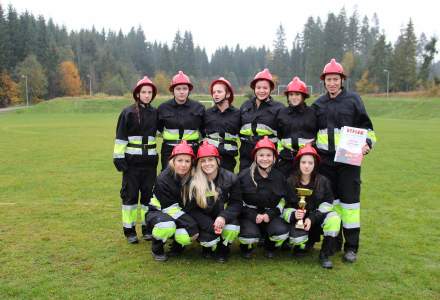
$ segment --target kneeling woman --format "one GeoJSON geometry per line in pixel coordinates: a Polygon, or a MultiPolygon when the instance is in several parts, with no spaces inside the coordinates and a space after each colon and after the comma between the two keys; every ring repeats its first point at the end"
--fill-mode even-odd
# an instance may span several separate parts
{"type": "Polygon", "coordinates": [[[183,202],[182,191],[189,181],[191,174],[193,162],[195,157],[192,148],[188,145],[186,141],[183,141],[174,147],[167,167],[157,178],[153,191],[153,196],[149,204],[149,208],[151,211],[147,216],[147,224],[153,228],[152,233],[153,240],[152,247],[152,254],[154,259],[158,261],[164,261],[168,258],[164,251],[164,243],[174,235],[174,238],[169,255],[174,256],[179,255],[187,245],[191,244],[191,241],[197,239],[198,235],[198,231],[197,224],[191,216],[183,211],[184,204],[183,202]]]}
{"type": "Polygon", "coordinates": [[[189,213],[196,221],[200,229],[199,241],[202,247],[204,257],[208,258],[214,255],[219,262],[225,262],[229,252],[229,246],[237,237],[240,229],[237,219],[242,207],[241,194],[237,176],[231,172],[220,167],[220,156],[216,147],[205,140],[198,150],[197,155],[197,165],[188,190],[189,200],[186,207],[189,213]]]}
{"type": "Polygon", "coordinates": [[[320,158],[315,149],[311,145],[307,145],[299,150],[295,158],[295,168],[294,172],[288,179],[288,185],[293,191],[297,191],[298,188],[311,190],[311,195],[306,197],[306,204],[304,209],[299,208],[299,202],[297,196],[293,203],[293,208],[285,208],[283,215],[285,220],[292,224],[290,234],[290,241],[294,246],[294,250],[298,253],[302,253],[312,248],[315,242],[319,242],[322,233],[324,237],[319,257],[322,267],[327,268],[332,268],[332,263],[329,258],[334,252],[335,239],[339,232],[341,220],[338,214],[333,211],[333,196],[330,182],[328,179],[317,172],[320,158]],[[298,228],[296,225],[299,220],[304,220],[304,229],[298,228]]]}
{"type": "Polygon", "coordinates": [[[277,152],[274,145],[267,136],[257,142],[252,154],[253,162],[250,167],[245,169],[239,174],[239,178],[242,194],[243,206],[241,215],[239,219],[240,223],[240,233],[239,240],[243,258],[250,258],[252,250],[261,238],[263,238],[267,257],[271,259],[274,255],[274,250],[281,245],[289,237],[289,226],[281,217],[286,198],[287,202],[288,191],[285,178],[282,173],[273,167],[277,157],[277,152]]]}

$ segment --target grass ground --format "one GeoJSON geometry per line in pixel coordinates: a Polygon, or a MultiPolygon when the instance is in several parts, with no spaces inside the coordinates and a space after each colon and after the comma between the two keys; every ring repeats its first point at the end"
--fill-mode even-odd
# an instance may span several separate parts
{"type": "Polygon", "coordinates": [[[342,264],[340,253],[333,258],[335,266],[331,271],[323,270],[317,263],[318,248],[311,256],[298,260],[283,252],[276,259],[269,261],[259,253],[252,261],[243,261],[238,254],[238,247],[234,245],[232,258],[224,265],[200,259],[198,247],[191,246],[182,258],[170,260],[164,264],[153,262],[150,253],[150,243],[144,242],[134,246],[127,244],[121,232],[119,191],[121,176],[114,169],[111,158],[116,120],[120,110],[131,101],[125,100],[56,100],[43,103],[28,110],[0,114],[0,299],[66,298],[164,298],[223,299],[235,298],[254,299],[258,298],[349,299],[404,299],[409,298],[440,299],[440,204],[440,169],[438,149],[440,145],[440,99],[402,99],[364,98],[366,105],[373,120],[379,141],[374,151],[367,157],[363,167],[362,214],[361,248],[358,262],[353,265],[342,264]]]}

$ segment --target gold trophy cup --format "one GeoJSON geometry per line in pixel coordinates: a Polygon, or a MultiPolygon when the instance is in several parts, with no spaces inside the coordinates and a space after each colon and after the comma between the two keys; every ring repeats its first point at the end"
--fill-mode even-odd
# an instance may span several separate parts
{"type": "MultiPolygon", "coordinates": [[[[304,210],[306,206],[306,202],[305,200],[306,196],[308,196],[312,195],[313,191],[313,190],[302,188],[296,188],[297,192],[297,194],[300,198],[299,203],[298,201],[298,206],[300,210],[304,210]]],[[[303,229],[305,228],[303,219],[299,219],[301,220],[298,220],[295,226],[295,228],[299,229],[303,229]]]]}

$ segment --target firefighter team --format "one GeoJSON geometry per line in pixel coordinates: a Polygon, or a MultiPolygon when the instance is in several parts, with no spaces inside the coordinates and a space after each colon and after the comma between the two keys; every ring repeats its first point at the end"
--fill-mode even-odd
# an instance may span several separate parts
{"type": "Polygon", "coordinates": [[[268,68],[256,74],[250,85],[255,94],[238,108],[233,106],[234,90],[229,81],[222,77],[212,81],[209,88],[214,105],[208,109],[189,98],[193,86],[188,76],[181,70],[173,77],[169,89],[173,97],[156,108],[151,105],[157,93],[156,85],[146,76],[138,82],[133,90],[134,104],[127,107],[120,114],[117,124],[113,158],[114,166],[123,174],[120,195],[122,202],[122,225],[124,234],[130,244],[139,243],[136,231],[139,209],[141,218],[142,239],[151,241],[152,257],[158,261],[165,261],[171,256],[179,256],[188,245],[196,241],[200,244],[203,257],[226,262],[232,242],[238,240],[241,256],[246,259],[252,258],[256,245],[262,245],[266,258],[273,258],[278,248],[291,249],[296,256],[306,255],[323,236],[319,258],[321,266],[328,269],[334,267],[330,258],[336,251],[344,250],[343,261],[352,263],[356,261],[359,248],[360,222],[360,167],[333,161],[343,125],[368,130],[367,141],[362,150],[364,156],[370,152],[376,140],[372,124],[359,95],[344,88],[343,84],[346,77],[342,65],[332,58],[324,67],[320,78],[326,90],[310,107],[304,101],[310,97],[306,84],[295,76],[286,88],[287,107],[270,96],[276,85],[268,68]],[[158,134],[163,138],[160,156],[162,171],[156,176],[159,159],[156,142],[158,134]],[[239,175],[233,174],[239,156],[239,175]],[[166,241],[170,239],[170,248],[165,252],[166,241]],[[310,191],[306,198],[298,191],[310,191]]]}

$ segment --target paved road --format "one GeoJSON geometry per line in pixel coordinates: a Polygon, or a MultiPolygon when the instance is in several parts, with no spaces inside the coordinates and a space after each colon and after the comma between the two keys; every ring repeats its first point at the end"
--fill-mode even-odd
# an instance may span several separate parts
{"type": "Polygon", "coordinates": [[[28,107],[26,106],[12,106],[14,107],[0,108],[0,113],[16,110],[20,109],[24,109],[28,107]]]}

